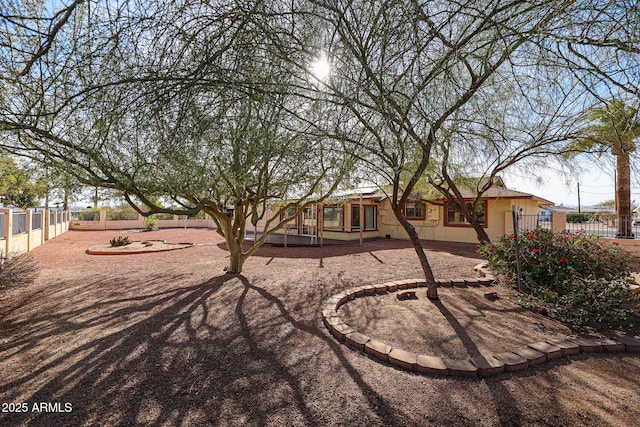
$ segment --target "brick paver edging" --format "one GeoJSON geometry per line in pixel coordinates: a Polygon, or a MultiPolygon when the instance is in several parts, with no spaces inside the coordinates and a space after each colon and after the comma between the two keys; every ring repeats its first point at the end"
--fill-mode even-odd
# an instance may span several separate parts
{"type": "MultiPolygon", "coordinates": [[[[338,309],[344,304],[356,298],[403,291],[426,286],[426,280],[410,279],[372,285],[367,285],[349,289],[334,295],[324,302],[322,309],[323,322],[329,331],[337,340],[353,349],[362,351],[378,361],[390,364],[402,369],[427,374],[439,374],[466,377],[486,377],[525,369],[552,360],[581,352],[587,353],[602,352],[623,352],[640,353],[640,340],[632,337],[617,337],[613,339],[591,339],[574,337],[561,340],[550,340],[532,343],[512,351],[462,360],[458,359],[448,359],[427,355],[420,355],[400,349],[394,348],[357,331],[344,322],[338,315],[338,309]]],[[[436,280],[439,287],[469,287],[492,286],[494,279],[487,277],[470,279],[436,280]]]]}

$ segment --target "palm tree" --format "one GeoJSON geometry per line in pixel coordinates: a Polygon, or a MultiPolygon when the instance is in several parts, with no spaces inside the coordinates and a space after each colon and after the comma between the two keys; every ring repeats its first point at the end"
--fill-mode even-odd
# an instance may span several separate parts
{"type": "Polygon", "coordinates": [[[603,107],[595,107],[588,110],[584,117],[585,125],[580,133],[580,137],[569,146],[572,155],[597,149],[610,151],[616,158],[617,184],[616,192],[618,220],[618,228],[616,237],[625,238],[633,238],[631,223],[630,166],[630,155],[636,148],[636,140],[640,135],[640,121],[637,107],[627,106],[622,100],[613,99],[603,107]]]}

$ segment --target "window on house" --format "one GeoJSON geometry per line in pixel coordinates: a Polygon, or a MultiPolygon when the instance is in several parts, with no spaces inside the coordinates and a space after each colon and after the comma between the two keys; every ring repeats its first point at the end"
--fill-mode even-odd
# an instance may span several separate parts
{"type": "Polygon", "coordinates": [[[290,207],[280,213],[280,219],[281,221],[288,218],[294,217],[296,214],[296,208],[294,207],[290,207]]]}
{"type": "Polygon", "coordinates": [[[280,221],[284,221],[285,219],[294,218],[295,216],[295,219],[289,221],[285,227],[289,230],[297,230],[300,224],[300,218],[297,214],[297,209],[294,207],[290,207],[280,213],[280,221]]]}
{"type": "MultiPolygon", "coordinates": [[[[364,231],[376,230],[377,224],[377,207],[372,205],[364,206],[364,231]]],[[[360,205],[352,205],[351,226],[352,231],[360,230],[360,205]]]]}
{"type": "Polygon", "coordinates": [[[414,202],[410,203],[405,203],[405,215],[407,219],[425,219],[425,214],[426,210],[425,207],[425,203],[421,202],[414,202]]]}
{"type": "Polygon", "coordinates": [[[352,205],[351,210],[351,229],[354,230],[359,230],[360,228],[360,206],[358,205],[352,205]]]}
{"type": "Polygon", "coordinates": [[[343,227],[343,206],[324,206],[323,209],[323,230],[338,231],[342,231],[343,227]]]}
{"type": "MultiPolygon", "coordinates": [[[[470,224],[463,215],[460,209],[452,207],[446,207],[446,225],[470,225],[470,224]]],[[[486,226],[486,201],[479,201],[476,206],[476,214],[479,221],[481,225],[486,226]]],[[[467,202],[467,207],[472,210],[472,204],[467,202]]]]}
{"type": "Polygon", "coordinates": [[[375,206],[365,206],[364,210],[365,212],[365,220],[364,222],[365,226],[365,230],[375,230],[377,227],[376,221],[377,217],[377,207],[375,206]]]}

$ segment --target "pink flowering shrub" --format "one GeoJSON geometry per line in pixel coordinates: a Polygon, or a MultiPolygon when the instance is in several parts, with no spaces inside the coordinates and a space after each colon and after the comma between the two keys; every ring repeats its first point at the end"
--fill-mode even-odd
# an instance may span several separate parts
{"type": "MultiPolygon", "coordinates": [[[[631,307],[635,298],[628,291],[627,281],[630,274],[632,255],[618,244],[605,244],[596,236],[569,232],[555,233],[541,228],[534,231],[524,232],[518,239],[520,253],[522,284],[521,302],[526,305],[534,306],[545,311],[551,315],[579,327],[592,326],[603,323],[612,324],[627,324],[633,319],[631,307]]],[[[514,236],[504,236],[495,243],[481,246],[479,252],[488,258],[490,268],[498,277],[501,282],[509,286],[517,287],[516,244],[514,236]]]]}

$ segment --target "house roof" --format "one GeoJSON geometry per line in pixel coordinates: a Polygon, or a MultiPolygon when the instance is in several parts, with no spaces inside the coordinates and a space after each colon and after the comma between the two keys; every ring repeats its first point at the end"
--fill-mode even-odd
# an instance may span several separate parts
{"type": "MultiPolygon", "coordinates": [[[[550,201],[534,195],[532,194],[500,187],[492,187],[482,194],[482,199],[529,199],[538,201],[539,205],[554,205],[554,203],[550,201]]],[[[477,192],[467,189],[461,189],[460,192],[465,199],[475,199],[477,192]]],[[[439,199],[435,201],[444,201],[444,199],[439,199]]]]}
{"type": "MultiPolygon", "coordinates": [[[[494,185],[484,192],[481,199],[527,199],[537,201],[540,206],[552,206],[555,204],[550,201],[532,194],[506,188],[503,180],[499,177],[494,177],[494,185]]],[[[330,199],[334,202],[342,202],[351,201],[359,199],[362,195],[363,199],[381,201],[389,197],[385,193],[374,187],[365,187],[354,190],[335,193],[330,199]]],[[[464,198],[470,200],[475,199],[477,192],[476,188],[481,181],[488,178],[470,178],[466,184],[459,187],[461,193],[464,198]]],[[[422,192],[416,191],[409,196],[408,200],[432,200],[435,202],[445,202],[444,197],[432,198],[422,192]]]]}
{"type": "Polygon", "coordinates": [[[351,201],[360,199],[360,197],[367,200],[372,200],[379,201],[386,197],[385,194],[376,187],[362,187],[349,190],[337,191],[333,193],[330,197],[326,199],[325,203],[331,203],[351,201]]]}

